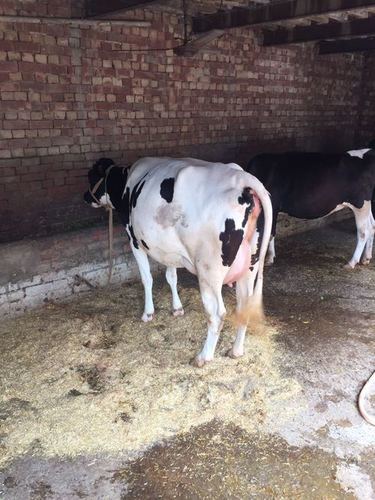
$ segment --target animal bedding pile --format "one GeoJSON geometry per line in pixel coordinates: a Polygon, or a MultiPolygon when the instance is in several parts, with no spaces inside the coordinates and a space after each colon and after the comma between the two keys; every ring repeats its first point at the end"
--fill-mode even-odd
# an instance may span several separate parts
{"type": "MultiPolygon", "coordinates": [[[[234,326],[227,320],[213,362],[200,370],[188,364],[201,347],[206,335],[206,320],[195,280],[186,276],[179,286],[186,316],[175,318],[171,315],[171,299],[169,287],[163,280],[157,281],[154,288],[156,315],[153,322],[145,324],[140,321],[143,304],[143,291],[140,283],[125,284],[120,287],[93,291],[85,297],[64,304],[52,304],[21,317],[3,322],[0,328],[0,385],[0,466],[23,454],[31,454],[45,457],[107,454],[116,455],[131,455],[159,441],[214,419],[231,422],[251,432],[260,430],[272,421],[290,417],[287,404],[301,391],[298,383],[280,375],[275,344],[277,325],[268,326],[263,335],[247,334],[246,353],[242,359],[233,360],[225,356],[234,336],[234,326]]],[[[229,313],[236,305],[233,293],[227,288],[223,296],[229,313]]]]}

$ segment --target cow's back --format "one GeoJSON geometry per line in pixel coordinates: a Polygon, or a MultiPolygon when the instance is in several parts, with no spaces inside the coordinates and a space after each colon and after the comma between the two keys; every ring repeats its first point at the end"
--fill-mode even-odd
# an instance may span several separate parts
{"type": "Polygon", "coordinates": [[[350,157],[350,155],[290,152],[281,154],[265,154],[256,156],[250,161],[247,170],[261,180],[271,195],[272,202],[276,211],[281,211],[298,218],[317,218],[326,215],[332,211],[339,205],[345,202],[360,206],[364,199],[371,199],[374,182],[374,155],[366,154],[363,159],[350,157]]]}

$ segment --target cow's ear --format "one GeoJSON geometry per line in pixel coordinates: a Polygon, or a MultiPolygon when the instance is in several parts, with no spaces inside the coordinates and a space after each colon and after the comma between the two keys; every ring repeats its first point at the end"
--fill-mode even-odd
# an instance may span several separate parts
{"type": "Polygon", "coordinates": [[[105,175],[107,169],[112,165],[114,165],[114,161],[112,159],[108,158],[101,158],[95,163],[94,163],[92,168],[93,172],[101,177],[105,175]]]}

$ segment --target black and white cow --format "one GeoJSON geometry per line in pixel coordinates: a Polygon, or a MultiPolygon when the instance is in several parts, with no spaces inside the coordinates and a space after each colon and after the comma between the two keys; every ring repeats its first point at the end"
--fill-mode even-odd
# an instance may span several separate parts
{"type": "Polygon", "coordinates": [[[375,183],[375,150],[367,149],[349,151],[345,154],[332,154],[293,152],[278,154],[261,154],[254,157],[249,163],[246,170],[258,178],[264,185],[271,195],[273,214],[272,234],[266,259],[266,264],[272,264],[275,257],[275,246],[274,242],[278,212],[282,212],[297,218],[308,219],[320,218],[347,207],[353,211],[355,218],[357,230],[357,245],[353,255],[346,267],[354,268],[361,259],[362,264],[368,264],[372,257],[372,251],[375,227],[374,217],[371,210],[371,201],[374,195],[375,183]]]}
{"type": "Polygon", "coordinates": [[[84,196],[85,201],[96,207],[109,205],[117,211],[126,229],[134,256],[138,265],[145,292],[145,305],[142,321],[150,321],[153,317],[152,279],[147,255],[167,267],[166,278],[172,290],[173,309],[175,315],[184,314],[177,290],[177,268],[183,267],[197,275],[203,304],[208,316],[208,334],[203,348],[194,361],[197,366],[202,366],[213,359],[215,348],[226,312],[221,293],[223,284],[236,283],[237,310],[240,321],[235,341],[229,354],[234,357],[242,356],[248,315],[240,314],[250,306],[260,315],[262,298],[263,266],[270,236],[272,220],[272,206],[267,192],[260,181],[235,164],[212,163],[189,158],[180,159],[148,157],[138,160],[129,170],[116,167],[110,159],[100,159],[88,173],[90,189],[84,196]],[[259,238],[260,226],[263,234],[259,238]],[[257,280],[254,288],[255,276],[257,280]]]}

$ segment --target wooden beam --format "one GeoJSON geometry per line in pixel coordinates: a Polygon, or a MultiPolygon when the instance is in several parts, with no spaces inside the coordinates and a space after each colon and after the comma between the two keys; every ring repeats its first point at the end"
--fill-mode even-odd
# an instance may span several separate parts
{"type": "Polygon", "coordinates": [[[104,14],[110,14],[132,8],[136,8],[145,4],[153,2],[154,0],[102,0],[87,0],[86,7],[86,17],[95,17],[100,16],[104,14]]]}
{"type": "Polygon", "coordinates": [[[321,55],[328,54],[345,53],[365,51],[375,50],[375,36],[364,38],[355,38],[344,40],[323,41],[319,42],[318,47],[318,53],[321,55]]]}
{"type": "Polygon", "coordinates": [[[375,34],[375,17],[371,17],[366,19],[355,19],[342,23],[335,21],[331,21],[325,24],[321,24],[308,26],[296,26],[292,29],[279,28],[273,31],[268,29],[262,31],[262,46],[270,46],[300,43],[312,41],[318,41],[324,39],[333,39],[345,37],[349,37],[375,34]]]}
{"type": "Polygon", "coordinates": [[[273,3],[254,8],[248,8],[240,7],[229,10],[218,10],[216,13],[193,17],[192,22],[193,32],[198,33],[209,31],[213,29],[224,29],[245,26],[250,26],[294,19],[362,8],[375,7],[375,0],[285,0],[278,3],[273,3]]]}
{"type": "Polygon", "coordinates": [[[177,48],[173,51],[178,55],[185,56],[192,56],[196,54],[208,44],[212,41],[218,38],[224,34],[224,30],[214,30],[202,35],[197,38],[193,40],[188,42],[188,43],[177,48]]]}
{"type": "Polygon", "coordinates": [[[0,14],[0,22],[24,23],[37,24],[42,24],[46,25],[51,24],[70,24],[75,26],[86,25],[96,25],[100,26],[109,25],[118,25],[132,27],[151,27],[151,21],[126,20],[122,19],[88,19],[72,17],[66,18],[62,17],[40,16],[15,16],[7,15],[1,16],[0,14]]]}

